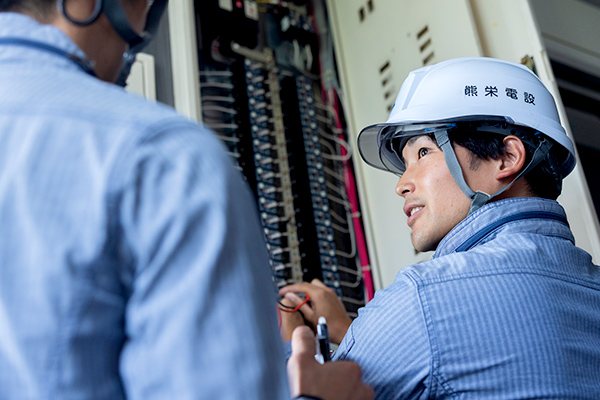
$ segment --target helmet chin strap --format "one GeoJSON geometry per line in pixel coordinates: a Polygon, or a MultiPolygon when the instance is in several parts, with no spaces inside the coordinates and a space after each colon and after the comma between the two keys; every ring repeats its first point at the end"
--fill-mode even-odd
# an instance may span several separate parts
{"type": "Polygon", "coordinates": [[[91,16],[85,20],[77,20],[70,16],[65,5],[66,0],[58,0],[57,5],[59,12],[70,22],[79,26],[86,26],[95,22],[101,13],[104,13],[112,27],[117,33],[128,45],[129,49],[123,56],[123,60],[122,67],[116,82],[120,86],[125,86],[129,73],[138,53],[148,44],[157,30],[162,15],[169,0],[154,0],[148,12],[146,23],[143,33],[139,34],[132,28],[125,12],[119,0],[95,0],[94,9],[91,16]]]}
{"type": "Polygon", "coordinates": [[[542,138],[540,143],[536,149],[529,164],[507,185],[492,195],[479,191],[473,191],[466,182],[460,165],[448,136],[448,130],[441,130],[434,133],[438,145],[443,151],[446,163],[454,179],[462,191],[471,201],[471,205],[468,216],[512,186],[512,184],[536,166],[541,160],[545,158],[553,144],[544,138],[542,138]]]}
{"type": "Polygon", "coordinates": [[[148,12],[146,25],[142,34],[138,35],[130,25],[126,14],[118,0],[104,0],[102,3],[102,10],[113,28],[118,34],[129,46],[128,51],[124,54],[122,68],[116,82],[117,85],[124,87],[132,66],[135,61],[137,55],[150,41],[156,32],[162,15],[167,4],[167,0],[155,0],[148,12]]]}

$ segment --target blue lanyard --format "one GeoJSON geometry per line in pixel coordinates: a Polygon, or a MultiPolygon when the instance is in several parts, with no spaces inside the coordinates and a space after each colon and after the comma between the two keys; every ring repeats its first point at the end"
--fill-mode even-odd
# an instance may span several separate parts
{"type": "Polygon", "coordinates": [[[13,45],[33,48],[52,53],[65,58],[76,64],[82,71],[96,78],[96,75],[89,61],[76,55],[50,45],[44,43],[26,39],[18,38],[12,38],[0,38],[0,45],[13,45]]]}

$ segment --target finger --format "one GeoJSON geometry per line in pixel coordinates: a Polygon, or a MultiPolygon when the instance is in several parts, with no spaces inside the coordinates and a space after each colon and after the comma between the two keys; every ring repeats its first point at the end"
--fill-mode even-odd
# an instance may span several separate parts
{"type": "Polygon", "coordinates": [[[372,387],[365,384],[364,386],[363,384],[363,398],[369,400],[373,400],[375,397],[375,393],[373,388],[372,387]]]}
{"type": "Polygon", "coordinates": [[[280,295],[285,295],[286,293],[295,292],[306,292],[306,289],[311,286],[310,285],[309,283],[305,282],[300,282],[302,283],[298,283],[286,286],[280,289],[279,292],[280,295]]]}
{"type": "Polygon", "coordinates": [[[357,363],[348,361],[338,361],[325,365],[330,366],[335,364],[339,371],[343,371],[342,373],[350,383],[351,382],[355,383],[356,393],[359,393],[358,397],[354,398],[367,399],[374,399],[374,392],[372,387],[363,382],[362,377],[362,371],[360,367],[357,363]]]}
{"type": "Polygon", "coordinates": [[[298,296],[293,292],[287,292],[289,293],[285,293],[284,297],[290,302],[291,302],[293,306],[296,306],[302,303],[303,299],[298,296]]]}
{"type": "Polygon", "coordinates": [[[322,281],[316,278],[312,280],[311,283],[312,284],[319,287],[324,288],[328,288],[322,281]]]}
{"type": "Polygon", "coordinates": [[[280,336],[284,342],[290,341],[292,338],[292,334],[295,328],[299,326],[304,326],[305,322],[299,313],[294,313],[282,312],[281,315],[281,319],[280,336]]]}
{"type": "Polygon", "coordinates": [[[292,350],[292,356],[301,357],[310,357],[314,362],[314,356],[316,352],[315,342],[315,338],[313,332],[309,327],[305,326],[300,326],[293,331],[291,344],[292,350]]]}
{"type": "Polygon", "coordinates": [[[375,397],[374,389],[370,386],[364,383],[363,382],[360,386],[359,393],[359,397],[360,399],[369,400],[373,400],[375,397]]]}
{"type": "MultiPolygon", "coordinates": [[[[307,321],[312,322],[314,311],[310,305],[306,302],[301,305],[299,309],[302,313],[304,317],[307,321]]],[[[290,302],[297,306],[305,301],[294,293],[290,292],[285,294],[285,298],[290,302]]]]}
{"type": "Polygon", "coordinates": [[[321,284],[315,284],[307,282],[303,282],[290,285],[280,289],[279,294],[284,295],[287,293],[306,293],[312,298],[319,295],[321,293],[323,293],[323,289],[329,289],[322,282],[317,280],[313,280],[313,282],[317,282],[321,284]]]}

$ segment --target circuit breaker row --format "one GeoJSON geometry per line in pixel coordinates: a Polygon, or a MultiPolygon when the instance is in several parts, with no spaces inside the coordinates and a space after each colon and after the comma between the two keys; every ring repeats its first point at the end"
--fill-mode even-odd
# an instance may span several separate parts
{"type": "Polygon", "coordinates": [[[250,18],[234,5],[223,8],[220,1],[196,2],[199,37],[200,95],[203,120],[223,141],[255,194],[271,264],[275,288],[317,278],[336,291],[351,316],[366,302],[360,264],[356,252],[356,246],[344,179],[346,164],[342,163],[340,143],[345,144],[332,131],[330,109],[322,99],[318,63],[317,41],[309,8],[305,6],[261,6],[250,18]],[[238,26],[238,32],[226,29],[224,22],[238,26]]]}

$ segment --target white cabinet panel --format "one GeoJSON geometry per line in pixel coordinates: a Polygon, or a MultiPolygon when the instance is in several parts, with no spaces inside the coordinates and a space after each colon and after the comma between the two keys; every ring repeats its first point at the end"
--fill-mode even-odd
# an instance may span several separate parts
{"type": "MultiPolygon", "coordinates": [[[[371,0],[329,0],[328,4],[340,75],[345,96],[350,128],[350,138],[355,143],[358,134],[363,127],[386,120],[397,93],[408,72],[425,65],[456,57],[481,55],[481,49],[469,2],[462,0],[371,0]]],[[[376,288],[382,288],[392,282],[397,272],[404,266],[429,259],[430,254],[416,253],[410,241],[410,232],[402,209],[404,202],[394,191],[397,180],[393,175],[369,167],[358,157],[354,157],[363,212],[376,288]]]]}
{"type": "MultiPolygon", "coordinates": [[[[518,62],[525,56],[532,56],[538,74],[556,98],[560,98],[529,0],[328,0],[329,15],[350,129],[350,137],[353,142],[363,127],[386,120],[401,84],[408,72],[424,65],[462,56],[488,56],[518,62]]],[[[402,210],[403,200],[394,193],[396,179],[393,175],[368,167],[358,156],[355,161],[362,207],[377,288],[385,287],[392,282],[398,270],[407,265],[426,260],[430,254],[416,254],[410,242],[410,233],[402,210]]],[[[566,209],[578,244],[592,254],[597,262],[600,258],[600,239],[597,221],[581,169],[577,168],[566,180],[563,194],[559,200],[566,209]]],[[[567,128],[566,114],[559,100],[559,113],[567,128]]]]}
{"type": "Polygon", "coordinates": [[[126,82],[126,90],[146,98],[146,99],[154,101],[156,100],[156,91],[155,74],[154,57],[148,54],[142,53],[137,55],[136,60],[132,66],[130,74],[126,82]]]}

